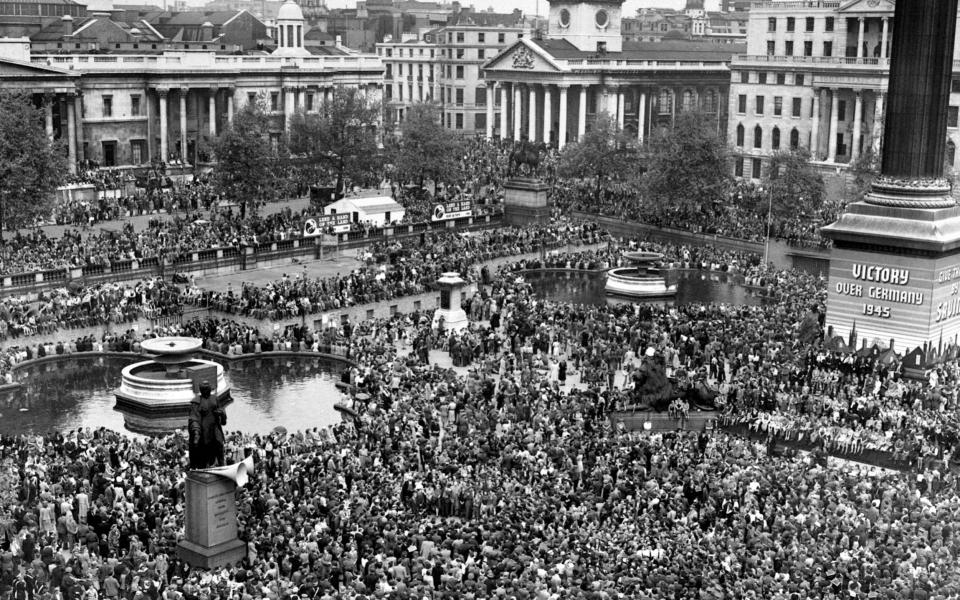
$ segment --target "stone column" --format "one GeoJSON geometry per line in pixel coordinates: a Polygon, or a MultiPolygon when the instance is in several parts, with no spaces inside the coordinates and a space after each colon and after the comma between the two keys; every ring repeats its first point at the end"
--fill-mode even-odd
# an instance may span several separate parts
{"type": "Polygon", "coordinates": [[[485,133],[487,141],[493,139],[494,124],[495,116],[495,82],[487,82],[486,87],[486,129],[485,133]]]}
{"type": "Polygon", "coordinates": [[[528,84],[528,96],[529,100],[528,107],[528,128],[527,137],[530,142],[537,142],[537,86],[534,84],[528,84]]]}
{"type": "Polygon", "coordinates": [[[851,142],[850,163],[854,163],[859,156],[859,151],[860,145],[863,113],[862,90],[855,90],[855,103],[854,120],[852,138],[851,142]]]}
{"type": "Polygon", "coordinates": [[[819,160],[820,156],[819,151],[819,134],[821,115],[821,96],[822,90],[819,88],[814,88],[812,125],[811,128],[810,149],[812,160],[819,160]]]}
{"type": "Polygon", "coordinates": [[[563,149],[566,144],[567,139],[568,115],[568,85],[561,84],[559,87],[559,114],[558,149],[563,149]]]}
{"type": "Polygon", "coordinates": [[[77,99],[73,94],[67,97],[67,132],[68,166],[70,174],[75,174],[77,170],[77,155],[76,148],[77,140],[76,129],[75,106],[77,99]]]}
{"type": "Polygon", "coordinates": [[[234,101],[235,89],[229,88],[227,91],[227,117],[228,125],[232,125],[233,121],[234,111],[234,101]]]}
{"type": "Polygon", "coordinates": [[[184,163],[187,161],[187,101],[188,88],[181,88],[179,92],[179,105],[180,135],[180,148],[181,162],[184,163]]]}
{"type": "Polygon", "coordinates": [[[857,47],[857,53],[856,55],[858,59],[864,58],[863,48],[865,32],[865,17],[858,17],[859,29],[857,47]]]}
{"type": "Polygon", "coordinates": [[[43,105],[45,121],[45,130],[48,140],[52,141],[54,139],[53,120],[53,102],[54,98],[52,94],[48,93],[43,94],[43,105]]]}
{"type": "Polygon", "coordinates": [[[543,86],[543,141],[546,145],[551,143],[552,124],[552,96],[550,86],[548,83],[543,86]]]}
{"type": "Polygon", "coordinates": [[[284,112],[284,125],[285,131],[289,131],[290,126],[294,112],[294,87],[285,87],[284,90],[283,106],[284,112]]]}
{"type": "Polygon", "coordinates": [[[671,127],[675,126],[675,122],[677,103],[677,99],[678,95],[676,90],[671,90],[670,98],[671,108],[671,127]]]}
{"type": "Polygon", "coordinates": [[[619,88],[617,91],[617,120],[618,128],[622,130],[624,126],[625,98],[625,96],[623,88],[619,88]]]}
{"type": "Polygon", "coordinates": [[[500,136],[501,140],[507,139],[509,130],[508,128],[509,120],[509,97],[508,84],[504,83],[500,83],[500,90],[501,103],[500,112],[501,116],[500,131],[500,136]]]}
{"type": "Polygon", "coordinates": [[[160,138],[160,161],[167,162],[169,158],[168,149],[168,96],[169,90],[160,88],[157,92],[159,99],[160,138]]]}
{"type": "Polygon", "coordinates": [[[74,98],[73,109],[75,136],[74,146],[76,159],[81,161],[86,158],[83,147],[84,134],[83,127],[83,100],[81,91],[77,91],[74,98]]]}
{"type": "Polygon", "coordinates": [[[580,85],[580,93],[578,110],[577,137],[577,141],[582,141],[586,132],[586,115],[587,103],[588,85],[580,85]]]}
{"type": "Polygon", "coordinates": [[[513,125],[513,137],[514,141],[519,141],[521,138],[522,126],[522,98],[520,85],[516,83],[512,84],[514,94],[513,105],[514,120],[513,125]]]}
{"type": "Polygon", "coordinates": [[[836,162],[837,143],[837,139],[839,115],[838,107],[839,101],[839,89],[831,89],[831,112],[828,143],[828,162],[836,162]]]}
{"type": "Polygon", "coordinates": [[[947,138],[947,119],[953,63],[951,50],[956,31],[957,2],[944,0],[931,0],[923,2],[907,2],[897,3],[893,24],[894,32],[883,144],[883,162],[881,174],[896,178],[933,179],[942,177],[947,138]]]}
{"type": "Polygon", "coordinates": [[[211,138],[215,137],[217,132],[216,119],[216,102],[217,88],[211,87],[208,93],[208,102],[209,124],[209,133],[211,138]]]}
{"type": "Polygon", "coordinates": [[[638,125],[638,143],[643,144],[645,140],[646,116],[646,107],[647,99],[646,92],[640,90],[639,94],[638,125]]]}
{"type": "Polygon", "coordinates": [[[610,101],[609,88],[606,86],[600,86],[598,89],[598,99],[596,113],[598,115],[602,112],[607,112],[611,117],[615,118],[616,116],[610,108],[610,101]]]}
{"type": "Polygon", "coordinates": [[[883,128],[884,106],[885,92],[875,92],[874,115],[874,120],[871,135],[871,147],[875,155],[879,155],[883,128]]]}
{"type": "Polygon", "coordinates": [[[298,96],[297,97],[298,103],[297,101],[298,110],[302,113],[306,114],[306,105],[307,87],[300,87],[297,91],[298,96]]]}
{"type": "Polygon", "coordinates": [[[882,17],[882,28],[881,45],[880,58],[884,59],[888,58],[887,53],[888,38],[889,26],[889,19],[886,17],[882,17]]]}

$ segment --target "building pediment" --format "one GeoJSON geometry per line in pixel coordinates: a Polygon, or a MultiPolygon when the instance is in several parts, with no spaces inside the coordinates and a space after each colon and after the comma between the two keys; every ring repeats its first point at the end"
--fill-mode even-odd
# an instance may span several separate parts
{"type": "Polygon", "coordinates": [[[520,39],[482,66],[484,71],[527,73],[531,72],[550,73],[557,73],[565,70],[548,54],[536,45],[524,39],[520,39]]]}
{"type": "Polygon", "coordinates": [[[893,13],[895,6],[895,2],[891,0],[848,0],[841,5],[837,12],[849,15],[885,13],[893,13]]]}
{"type": "Polygon", "coordinates": [[[66,70],[44,65],[23,62],[0,57],[0,81],[7,79],[60,79],[68,81],[77,77],[77,74],[66,70]]]}

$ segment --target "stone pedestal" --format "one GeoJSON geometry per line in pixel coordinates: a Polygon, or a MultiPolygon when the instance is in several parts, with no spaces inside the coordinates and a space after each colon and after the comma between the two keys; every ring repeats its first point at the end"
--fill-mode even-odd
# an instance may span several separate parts
{"type": "Polygon", "coordinates": [[[504,215],[507,223],[513,225],[524,225],[532,223],[544,223],[550,220],[550,208],[548,204],[548,198],[549,186],[540,179],[515,177],[508,180],[504,186],[504,215]]]}
{"type": "Polygon", "coordinates": [[[246,544],[238,539],[237,512],[235,500],[236,483],[228,478],[200,471],[191,471],[186,475],[185,490],[185,538],[178,543],[178,556],[194,568],[212,569],[241,561],[246,555],[246,544]]]}
{"type": "Polygon", "coordinates": [[[461,306],[461,291],[467,283],[455,272],[443,273],[437,284],[440,289],[440,305],[434,314],[432,327],[437,328],[441,317],[444,323],[444,329],[448,331],[452,330],[456,331],[468,327],[468,318],[461,306]]]}

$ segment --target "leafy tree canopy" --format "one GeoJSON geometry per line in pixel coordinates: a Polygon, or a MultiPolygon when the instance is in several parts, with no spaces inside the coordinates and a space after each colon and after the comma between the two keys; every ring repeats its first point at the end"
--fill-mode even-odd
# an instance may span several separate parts
{"type": "Polygon", "coordinates": [[[727,146],[716,130],[714,117],[697,112],[684,112],[677,115],[673,128],[665,128],[655,132],[650,142],[648,167],[643,177],[641,186],[645,200],[655,205],[670,208],[676,215],[696,215],[712,211],[714,204],[721,204],[727,200],[730,178],[728,166],[729,154],[727,146]]]}
{"type": "Polygon", "coordinates": [[[368,97],[365,91],[351,87],[342,87],[337,89],[329,100],[322,105],[318,113],[295,113],[290,124],[289,147],[292,153],[302,155],[324,166],[328,173],[336,175],[336,190],[342,192],[346,180],[367,181],[375,172],[380,163],[380,154],[377,142],[377,130],[380,125],[381,109],[380,103],[368,97]]]}
{"type": "Polygon", "coordinates": [[[211,144],[217,160],[213,173],[214,183],[224,197],[239,204],[243,215],[249,210],[256,211],[273,193],[277,183],[275,166],[278,154],[270,139],[270,121],[263,98],[258,98],[235,113],[232,124],[211,144]]]}
{"type": "Polygon", "coordinates": [[[0,223],[9,230],[33,224],[38,216],[48,216],[55,200],[55,189],[63,184],[68,170],[68,163],[63,145],[47,138],[43,110],[35,106],[31,96],[25,93],[2,91],[0,95],[0,223]]]}

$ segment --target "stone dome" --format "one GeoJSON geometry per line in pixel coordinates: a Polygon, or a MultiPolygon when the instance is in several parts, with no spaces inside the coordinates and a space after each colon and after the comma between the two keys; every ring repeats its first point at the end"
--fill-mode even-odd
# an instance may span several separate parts
{"type": "Polygon", "coordinates": [[[303,21],[304,17],[301,9],[297,3],[293,0],[286,0],[279,9],[277,16],[277,21],[303,21]]]}

